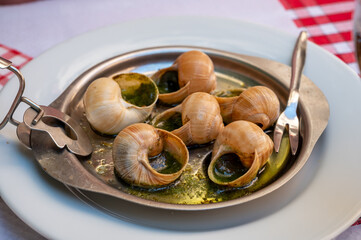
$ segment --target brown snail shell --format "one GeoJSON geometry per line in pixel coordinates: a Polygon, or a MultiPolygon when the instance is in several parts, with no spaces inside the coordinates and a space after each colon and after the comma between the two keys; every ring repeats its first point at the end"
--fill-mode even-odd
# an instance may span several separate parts
{"type": "Polygon", "coordinates": [[[84,95],[83,100],[86,118],[93,128],[99,132],[102,133],[111,135],[116,134],[128,125],[139,122],[143,122],[151,113],[156,103],[158,96],[158,91],[154,82],[145,75],[136,73],[125,73],[114,76],[114,79],[105,77],[94,80],[87,89],[84,95]],[[125,99],[126,93],[133,89],[139,88],[141,86],[148,88],[151,95],[143,98],[143,99],[149,97],[149,102],[145,105],[138,106],[125,99]]]}
{"type": "Polygon", "coordinates": [[[170,71],[177,71],[178,79],[179,90],[173,92],[167,93],[161,93],[159,96],[159,100],[165,103],[169,104],[173,104],[182,102],[187,96],[195,92],[205,92],[209,93],[216,88],[216,77],[214,71],[214,66],[212,61],[209,56],[202,52],[197,50],[193,50],[184,53],[180,55],[170,67],[158,70],[151,78],[155,81],[157,86],[161,80],[162,76],[166,73],[170,71]]]}
{"type": "Polygon", "coordinates": [[[137,123],[124,128],[117,136],[114,141],[113,148],[113,158],[115,170],[123,180],[133,185],[145,187],[158,186],[170,184],[180,176],[187,165],[189,156],[187,148],[184,144],[178,137],[171,133],[160,129],[157,129],[148,124],[142,123],[137,123]],[[149,158],[156,156],[163,151],[168,151],[180,164],[180,169],[171,173],[161,173],[157,171],[150,165],[149,158]]]}
{"type": "Polygon", "coordinates": [[[218,103],[212,95],[202,92],[197,92],[190,95],[179,105],[173,108],[167,110],[157,116],[152,122],[153,126],[159,127],[158,123],[163,119],[168,119],[172,115],[176,113],[181,113],[182,126],[179,128],[171,131],[180,138],[186,145],[203,144],[213,141],[223,129],[224,127],[218,103]]]}
{"type": "Polygon", "coordinates": [[[246,120],[254,123],[260,126],[264,130],[271,126],[277,119],[280,113],[280,105],[279,100],[276,94],[270,89],[264,86],[255,86],[247,89],[242,92],[239,96],[231,97],[216,97],[221,109],[221,113],[225,123],[229,124],[228,123],[239,120],[246,120]]]}
{"type": "Polygon", "coordinates": [[[215,142],[212,154],[212,158],[208,170],[208,174],[211,180],[217,184],[235,187],[243,186],[249,184],[257,175],[259,170],[265,165],[273,151],[273,142],[269,136],[263,132],[263,131],[260,127],[253,123],[246,121],[239,120],[231,123],[225,127],[221,133],[218,136],[215,142]],[[218,159],[222,156],[229,153],[233,153],[237,155],[243,166],[248,169],[246,173],[231,181],[221,180],[217,177],[217,173],[214,170],[218,159]]]}

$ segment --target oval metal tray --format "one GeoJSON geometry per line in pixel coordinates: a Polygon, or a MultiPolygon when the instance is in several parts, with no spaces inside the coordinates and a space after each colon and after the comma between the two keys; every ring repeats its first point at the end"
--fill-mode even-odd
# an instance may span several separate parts
{"type": "MultiPolygon", "coordinates": [[[[302,140],[302,145],[298,153],[286,170],[275,181],[253,193],[231,200],[208,204],[176,204],[156,201],[129,194],[129,186],[117,180],[114,174],[111,162],[111,148],[113,138],[97,134],[91,130],[84,116],[82,97],[89,84],[94,80],[100,77],[109,76],[122,72],[137,72],[149,75],[159,69],[170,65],[183,52],[195,49],[202,51],[209,55],[214,63],[219,88],[234,86],[239,86],[240,80],[249,85],[265,85],[272,89],[279,97],[281,104],[285,105],[288,95],[288,87],[291,73],[290,67],[277,62],[261,58],[230,53],[213,49],[179,46],[169,46],[144,49],[116,56],[96,65],[85,72],[74,81],[50,106],[58,109],[74,118],[86,131],[93,144],[94,150],[93,154],[87,158],[78,157],[65,149],[60,150],[53,146],[47,135],[41,132],[35,132],[31,134],[32,149],[41,167],[53,177],[65,184],[77,195],[89,202],[93,201],[94,193],[100,193],[145,206],[171,210],[207,210],[233,206],[259,198],[279,188],[292,178],[302,167],[306,162],[316,142],[327,125],[329,114],[329,108],[326,98],[317,86],[304,75],[301,80],[299,113],[301,121],[300,133],[302,140]]],[[[211,150],[211,144],[197,150],[192,151],[189,159],[199,159],[203,161],[211,150]]],[[[96,205],[106,208],[98,200],[96,205]]]]}

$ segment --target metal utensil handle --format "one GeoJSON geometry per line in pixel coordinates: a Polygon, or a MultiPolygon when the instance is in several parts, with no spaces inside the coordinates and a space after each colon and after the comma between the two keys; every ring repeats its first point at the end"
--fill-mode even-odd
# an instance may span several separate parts
{"type": "Polygon", "coordinates": [[[17,126],[21,123],[15,119],[14,120],[13,115],[16,109],[21,102],[23,102],[27,104],[38,112],[38,113],[37,117],[32,121],[35,123],[40,119],[44,111],[40,108],[41,107],[31,100],[27,98],[22,96],[25,88],[25,80],[23,76],[20,71],[16,68],[12,66],[12,62],[8,60],[1,57],[0,58],[0,69],[5,69],[9,70],[14,73],[17,77],[19,81],[19,88],[15,98],[8,112],[0,124],[0,130],[5,127],[5,125],[9,122],[16,126],[17,126]]]}
{"type": "MultiPolygon", "coordinates": [[[[300,81],[302,74],[305,62],[306,55],[307,41],[307,35],[306,31],[302,31],[299,36],[297,40],[296,46],[295,46],[292,58],[292,69],[290,87],[290,93],[294,91],[298,92],[300,85],[300,81]]],[[[290,98],[292,97],[292,94],[290,94],[290,98]]]]}

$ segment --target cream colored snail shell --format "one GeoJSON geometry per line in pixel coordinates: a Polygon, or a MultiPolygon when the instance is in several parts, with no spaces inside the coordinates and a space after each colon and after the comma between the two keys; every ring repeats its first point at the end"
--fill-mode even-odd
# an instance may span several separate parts
{"type": "Polygon", "coordinates": [[[105,77],[94,80],[87,89],[84,95],[83,100],[86,117],[91,126],[98,132],[111,135],[119,133],[123,128],[137,122],[144,122],[145,120],[150,114],[156,103],[158,95],[158,91],[154,82],[149,78],[142,74],[134,73],[128,73],[115,76],[117,81],[111,78],[107,78],[105,77]],[[150,87],[152,95],[149,105],[141,106],[137,106],[125,100],[122,94],[125,94],[124,89],[131,89],[139,87],[142,83],[150,87]]]}
{"type": "Polygon", "coordinates": [[[181,127],[172,131],[176,135],[187,145],[200,144],[208,143],[214,140],[223,129],[224,126],[218,103],[212,95],[202,92],[197,92],[190,95],[179,105],[173,108],[167,110],[157,116],[153,119],[152,124],[157,127],[159,122],[163,119],[168,119],[172,115],[176,113],[181,113],[182,123],[181,127]]]}
{"type": "Polygon", "coordinates": [[[232,187],[240,187],[248,184],[257,176],[258,172],[267,162],[273,151],[273,142],[269,136],[263,132],[263,131],[260,127],[253,123],[246,121],[239,120],[231,123],[225,127],[223,131],[218,136],[215,142],[212,154],[212,158],[208,170],[208,175],[213,182],[220,185],[224,185],[232,187]],[[236,179],[231,181],[220,180],[217,176],[214,170],[217,160],[222,156],[229,153],[235,153],[244,167],[248,168],[247,172],[236,179]]]}
{"type": "Polygon", "coordinates": [[[158,186],[170,184],[180,176],[187,165],[189,156],[187,148],[179,138],[173,134],[163,130],[154,128],[153,126],[143,123],[138,123],[129,126],[122,130],[117,136],[114,141],[113,148],[113,158],[115,170],[123,180],[133,185],[145,187],[158,186]],[[152,168],[149,162],[149,158],[159,154],[163,151],[167,151],[173,155],[181,165],[181,168],[175,172],[167,174],[161,173],[152,168]]]}
{"type": "Polygon", "coordinates": [[[260,126],[264,130],[271,126],[277,120],[280,113],[280,105],[279,100],[276,94],[270,89],[264,86],[255,86],[247,89],[242,92],[239,96],[231,97],[216,97],[221,109],[221,113],[225,123],[229,123],[233,121],[242,120],[246,120],[254,123],[260,126]]]}
{"type": "Polygon", "coordinates": [[[158,84],[161,78],[166,72],[173,71],[178,71],[178,80],[179,90],[173,92],[167,93],[161,93],[159,96],[159,100],[165,103],[169,104],[173,104],[182,102],[187,96],[195,92],[205,92],[209,93],[215,89],[217,84],[215,75],[214,70],[214,66],[212,61],[209,56],[202,52],[197,50],[193,50],[184,53],[179,56],[175,61],[172,66],[158,70],[151,78],[158,84]]]}

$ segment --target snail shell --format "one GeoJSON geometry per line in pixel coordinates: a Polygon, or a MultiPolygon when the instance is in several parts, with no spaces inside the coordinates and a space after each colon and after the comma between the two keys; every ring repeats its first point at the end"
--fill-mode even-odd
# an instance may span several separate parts
{"type": "Polygon", "coordinates": [[[261,168],[265,165],[273,151],[273,142],[269,136],[263,132],[263,131],[260,127],[253,123],[246,121],[239,120],[231,123],[225,127],[223,131],[218,136],[215,142],[212,154],[212,158],[208,170],[208,174],[211,180],[217,184],[235,187],[243,186],[249,184],[256,176],[261,168]],[[233,180],[229,181],[219,178],[217,172],[215,169],[217,161],[222,155],[233,153],[237,155],[243,166],[248,169],[244,174],[233,180]]]}
{"type": "Polygon", "coordinates": [[[171,131],[180,138],[186,145],[203,144],[210,142],[215,139],[224,127],[222,118],[220,114],[220,109],[217,101],[212,95],[202,92],[198,92],[190,95],[179,105],[173,108],[167,110],[157,116],[152,122],[153,125],[161,128],[161,121],[169,119],[174,113],[181,113],[181,118],[182,126],[178,128],[171,131]]]}
{"type": "Polygon", "coordinates": [[[262,86],[255,86],[247,89],[242,92],[239,96],[231,97],[216,97],[221,109],[221,113],[225,123],[229,123],[233,121],[242,120],[246,120],[254,123],[260,126],[264,130],[271,126],[277,119],[279,115],[280,111],[280,104],[277,95],[270,89],[266,87],[262,86]]]}
{"type": "Polygon", "coordinates": [[[173,104],[181,102],[189,95],[195,92],[205,92],[209,93],[216,88],[216,77],[214,71],[214,66],[212,60],[204,53],[196,50],[192,50],[184,53],[179,56],[173,64],[173,65],[167,68],[161,69],[154,74],[151,78],[155,81],[158,86],[163,81],[162,77],[165,73],[173,71],[177,71],[179,90],[173,92],[167,93],[161,93],[159,96],[159,100],[165,103],[169,104],[173,104]]]}
{"type": "Polygon", "coordinates": [[[154,128],[153,126],[143,123],[138,123],[129,126],[122,130],[117,136],[114,141],[113,148],[113,159],[115,169],[122,179],[131,184],[144,187],[166,185],[176,180],[180,176],[188,162],[189,155],[186,147],[182,141],[178,137],[173,134],[163,130],[154,128]],[[158,172],[150,165],[149,158],[159,154],[163,151],[168,151],[179,163],[181,168],[176,171],[171,173],[162,173],[158,172]]]}
{"type": "Polygon", "coordinates": [[[88,121],[94,129],[101,133],[113,135],[116,134],[125,127],[131,124],[144,121],[150,114],[157,100],[158,92],[156,85],[151,79],[142,74],[134,73],[128,73],[115,76],[114,79],[110,78],[101,78],[97,79],[90,84],[85,93],[83,99],[86,117],[88,121]],[[139,101],[133,99],[131,95],[140,95],[136,92],[141,90],[143,94],[148,94],[139,101]],[[147,92],[143,90],[147,88],[147,92]]]}

